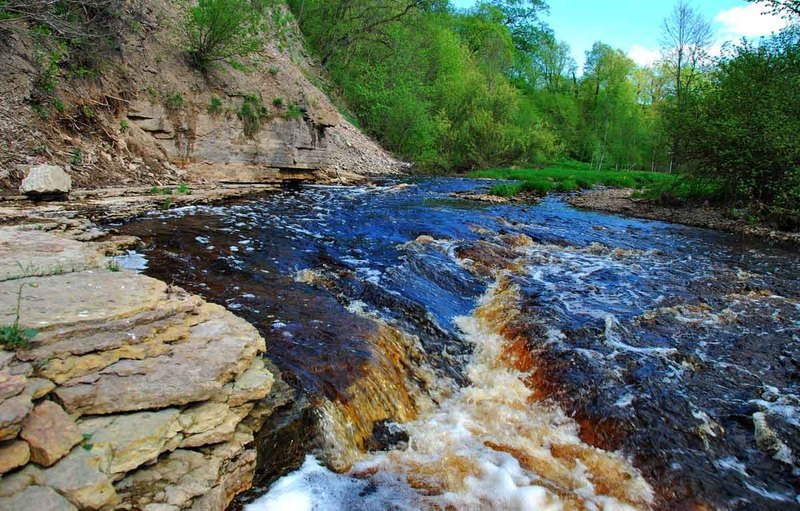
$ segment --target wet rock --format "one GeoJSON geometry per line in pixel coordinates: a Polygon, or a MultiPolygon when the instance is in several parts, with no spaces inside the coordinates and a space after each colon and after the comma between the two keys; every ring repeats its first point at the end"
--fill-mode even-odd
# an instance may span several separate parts
{"type": "Polygon", "coordinates": [[[24,421],[22,431],[20,436],[27,441],[31,448],[31,460],[42,466],[51,466],[68,453],[82,438],[81,434],[74,422],[61,407],[51,401],[45,401],[35,407],[33,411],[24,421]]]}
{"type": "Polygon", "coordinates": [[[20,493],[12,497],[4,498],[0,498],[0,510],[14,511],[18,510],[65,511],[76,511],[76,508],[67,500],[52,489],[47,487],[37,486],[30,486],[20,493]]]}
{"type": "Polygon", "coordinates": [[[25,441],[13,440],[0,444],[0,475],[4,474],[14,469],[27,464],[30,459],[30,450],[29,446],[25,441]]]}
{"type": "Polygon", "coordinates": [[[30,172],[22,182],[20,188],[20,192],[27,195],[39,196],[58,195],[65,195],[71,190],[72,184],[71,177],[66,173],[62,167],[50,165],[40,165],[31,168],[30,172]]]}

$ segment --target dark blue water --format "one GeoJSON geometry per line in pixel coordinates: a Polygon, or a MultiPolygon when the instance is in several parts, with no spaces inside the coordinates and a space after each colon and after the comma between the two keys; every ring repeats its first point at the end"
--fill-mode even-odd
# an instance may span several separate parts
{"type": "Polygon", "coordinates": [[[366,371],[364,361],[376,356],[370,345],[375,323],[353,310],[366,310],[420,340],[428,362],[442,377],[462,386],[473,347],[463,341],[454,318],[470,315],[487,288],[503,275],[521,289],[525,320],[514,325],[528,337],[527,347],[537,358],[538,394],[554,401],[580,422],[586,442],[628,454],[656,490],[658,508],[690,509],[705,505],[721,509],[798,509],[800,437],[800,259],[795,249],[713,231],[576,210],[554,196],[534,205],[492,205],[453,197],[453,192],[482,191],[489,183],[455,179],[433,179],[368,188],[309,187],[227,206],[187,208],[140,219],[121,228],[146,240],[147,273],[176,283],[220,303],[254,323],[268,339],[268,356],[284,370],[292,384],[308,394],[347,400],[346,388],[366,371]],[[297,277],[304,269],[314,271],[314,281],[297,277]]]}

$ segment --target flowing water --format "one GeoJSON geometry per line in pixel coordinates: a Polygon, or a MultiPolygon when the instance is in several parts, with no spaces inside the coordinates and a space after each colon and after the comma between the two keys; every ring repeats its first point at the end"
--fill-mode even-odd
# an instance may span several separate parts
{"type": "Polygon", "coordinates": [[[262,460],[279,460],[277,450],[294,444],[295,456],[288,462],[262,465],[262,487],[245,506],[247,511],[325,509],[534,509],[538,510],[709,509],[800,509],[800,262],[795,251],[717,232],[575,210],[554,197],[532,206],[482,204],[453,197],[454,192],[484,190],[487,183],[454,179],[438,179],[367,188],[307,187],[233,205],[180,209],[131,222],[119,230],[145,239],[147,249],[130,257],[149,273],[223,304],[258,327],[267,340],[269,358],[279,366],[309,413],[300,435],[263,444],[262,460]]]}

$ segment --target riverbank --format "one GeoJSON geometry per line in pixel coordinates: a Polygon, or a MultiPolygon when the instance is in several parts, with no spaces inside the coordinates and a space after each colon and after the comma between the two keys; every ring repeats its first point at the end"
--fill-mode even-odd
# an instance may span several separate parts
{"type": "Polygon", "coordinates": [[[261,356],[266,343],[256,329],[224,308],[155,279],[123,270],[109,256],[131,242],[128,238],[117,239],[88,222],[54,220],[0,228],[0,324],[34,328],[36,334],[0,351],[0,509],[65,509],[135,508],[223,510],[236,494],[250,487],[257,463],[253,436],[276,409],[291,400],[277,370],[261,356]],[[77,241],[88,237],[99,241],[77,241]]]}
{"type": "Polygon", "coordinates": [[[621,189],[607,189],[588,191],[567,198],[566,202],[577,208],[601,211],[698,227],[707,228],[743,235],[763,238],[771,241],[791,243],[800,245],[800,233],[781,231],[761,225],[753,225],[744,220],[730,218],[723,209],[709,206],[695,206],[689,205],[678,207],[663,206],[647,200],[634,198],[635,190],[628,188],[621,189]]]}

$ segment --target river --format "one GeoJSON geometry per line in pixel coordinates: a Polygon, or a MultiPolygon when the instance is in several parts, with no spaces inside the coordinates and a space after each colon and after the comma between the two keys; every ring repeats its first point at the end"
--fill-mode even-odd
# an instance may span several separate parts
{"type": "Polygon", "coordinates": [[[154,214],[116,227],[145,241],[146,248],[122,261],[221,304],[254,324],[267,339],[267,357],[279,367],[296,396],[286,419],[296,425],[283,437],[262,443],[260,488],[246,496],[245,510],[524,509],[540,510],[711,509],[800,509],[800,261],[797,250],[713,231],[572,209],[554,195],[535,205],[494,205],[460,199],[452,194],[486,190],[486,182],[443,178],[359,188],[309,186],[231,205],[185,208],[154,214]]]}

